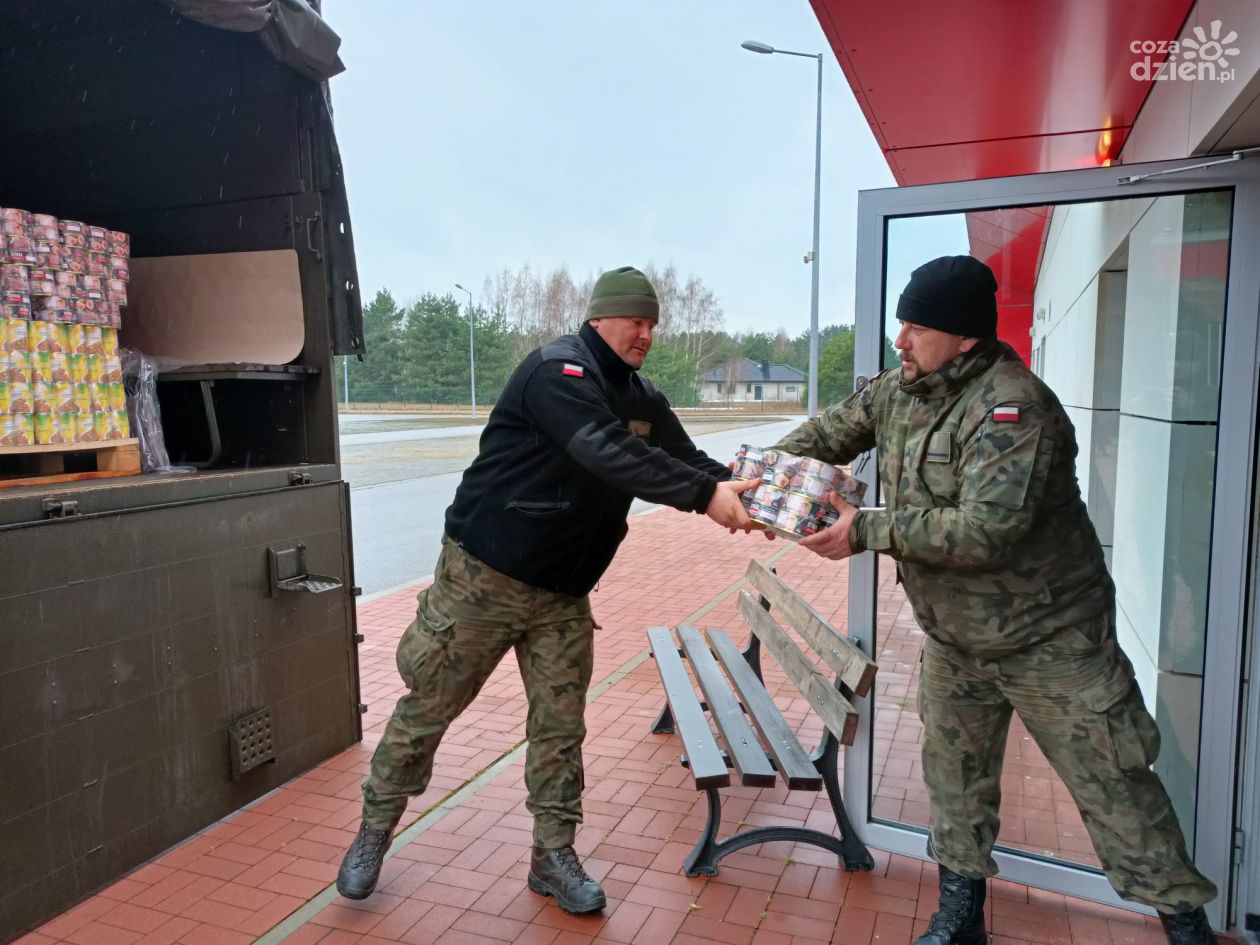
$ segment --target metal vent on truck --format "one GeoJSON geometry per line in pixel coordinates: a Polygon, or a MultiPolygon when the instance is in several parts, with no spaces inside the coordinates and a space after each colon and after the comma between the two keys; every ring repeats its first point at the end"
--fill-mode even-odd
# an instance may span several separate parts
{"type": "Polygon", "coordinates": [[[230,754],[232,777],[234,781],[240,780],[242,775],[262,765],[276,760],[273,738],[271,709],[264,709],[238,719],[229,725],[230,754]]]}

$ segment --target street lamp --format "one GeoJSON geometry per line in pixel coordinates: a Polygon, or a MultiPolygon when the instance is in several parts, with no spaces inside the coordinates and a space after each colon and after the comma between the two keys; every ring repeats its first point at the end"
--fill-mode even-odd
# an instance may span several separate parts
{"type": "Polygon", "coordinates": [[[469,340],[470,374],[471,413],[472,417],[476,418],[475,367],[474,316],[472,293],[457,282],[454,287],[468,294],[469,302],[469,340]]]}
{"type": "Polygon", "coordinates": [[[807,412],[812,419],[817,413],[819,336],[818,319],[819,293],[819,271],[818,267],[820,220],[820,191],[822,112],[822,82],[823,54],[811,54],[780,49],[761,42],[746,41],[740,44],[744,49],[761,54],[780,54],[816,59],[818,66],[813,226],[813,248],[806,260],[812,267],[809,363],[808,368],[809,389],[807,412]]]}

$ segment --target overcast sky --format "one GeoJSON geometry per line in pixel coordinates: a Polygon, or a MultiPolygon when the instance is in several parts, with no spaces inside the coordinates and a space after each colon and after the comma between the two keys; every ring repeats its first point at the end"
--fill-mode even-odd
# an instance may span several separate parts
{"type": "Polygon", "coordinates": [[[558,0],[458,2],[379,0],[326,0],[323,13],[342,38],[346,72],[332,80],[333,103],[348,183],[364,302],[385,286],[402,302],[425,292],[444,294],[458,281],[479,294],[484,278],[504,268],[568,266],[575,279],[620,265],[674,264],[682,275],[696,274],[717,293],[731,331],[808,328],[811,271],[802,258],[811,245],[816,64],[807,58],[747,53],[739,44],[748,38],[803,52],[824,52],[820,324],[852,323],[856,192],[894,182],[806,0],[558,0]]]}

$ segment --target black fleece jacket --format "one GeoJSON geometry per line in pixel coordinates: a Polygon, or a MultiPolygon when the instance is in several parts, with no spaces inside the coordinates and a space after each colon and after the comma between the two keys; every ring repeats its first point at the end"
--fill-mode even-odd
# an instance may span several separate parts
{"type": "Polygon", "coordinates": [[[587,594],[606,570],[627,531],[626,516],[634,497],[688,511],[704,512],[719,481],[730,477],[728,469],[695,447],[663,395],[626,364],[588,324],[576,335],[564,336],[528,354],[509,379],[482,434],[477,458],[465,472],[446,516],[446,532],[470,553],[494,569],[536,587],[577,596],[587,594]]]}

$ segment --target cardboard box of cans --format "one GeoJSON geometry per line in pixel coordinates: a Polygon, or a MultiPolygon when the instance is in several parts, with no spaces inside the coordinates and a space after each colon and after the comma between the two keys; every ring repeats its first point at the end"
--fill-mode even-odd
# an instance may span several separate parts
{"type": "Polygon", "coordinates": [[[859,506],[866,486],[842,469],[813,459],[775,450],[743,445],[737,454],[733,474],[736,479],[760,481],[760,485],[743,493],[741,497],[752,520],[760,526],[794,540],[814,534],[837,521],[838,515],[829,498],[832,493],[838,494],[852,505],[859,506]]]}
{"type": "Polygon", "coordinates": [[[97,325],[69,324],[0,317],[0,447],[94,443],[127,438],[131,435],[119,355],[117,329],[97,325]]]}
{"type": "Polygon", "coordinates": [[[121,309],[127,304],[130,260],[130,237],[125,233],[16,208],[0,208],[0,318],[102,326],[116,329],[121,326],[121,309]]]}

